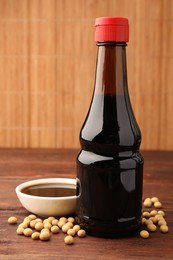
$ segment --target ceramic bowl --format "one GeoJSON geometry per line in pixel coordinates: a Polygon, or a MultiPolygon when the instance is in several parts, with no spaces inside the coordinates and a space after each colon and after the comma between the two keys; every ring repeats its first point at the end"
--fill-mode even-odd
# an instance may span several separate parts
{"type": "Polygon", "coordinates": [[[55,197],[43,196],[42,194],[41,196],[31,195],[24,193],[25,189],[29,187],[34,187],[37,185],[44,185],[51,184],[55,185],[59,187],[64,187],[71,188],[69,187],[76,189],[76,179],[64,178],[48,178],[44,179],[40,179],[28,181],[21,184],[17,186],[15,190],[19,200],[21,203],[28,211],[38,215],[46,217],[49,216],[69,216],[74,214],[76,209],[77,197],[76,195],[71,196],[55,197]]]}

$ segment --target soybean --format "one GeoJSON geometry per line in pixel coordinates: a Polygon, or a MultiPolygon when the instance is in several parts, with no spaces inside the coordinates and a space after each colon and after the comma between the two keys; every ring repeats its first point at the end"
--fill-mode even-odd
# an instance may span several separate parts
{"type": "Polygon", "coordinates": [[[142,218],[141,220],[141,224],[144,225],[146,221],[146,218],[142,218]]]}
{"type": "Polygon", "coordinates": [[[44,223],[44,228],[48,228],[50,230],[52,226],[49,222],[45,222],[47,223],[44,223]]]}
{"type": "Polygon", "coordinates": [[[74,238],[72,236],[68,235],[64,238],[64,240],[65,244],[70,245],[74,243],[74,238]]]}
{"type": "Polygon", "coordinates": [[[62,217],[58,220],[61,221],[62,221],[66,223],[67,222],[67,218],[63,217],[62,217]]]}
{"type": "Polygon", "coordinates": [[[24,233],[24,228],[20,227],[18,227],[16,231],[18,235],[23,235],[24,233]]]}
{"type": "Polygon", "coordinates": [[[46,222],[50,223],[50,222],[47,218],[43,220],[43,224],[48,223],[46,222]]]}
{"type": "Polygon", "coordinates": [[[64,233],[68,233],[66,232],[71,228],[66,224],[62,226],[62,230],[64,233]]]}
{"type": "Polygon", "coordinates": [[[72,217],[70,217],[66,220],[69,222],[74,223],[75,221],[76,220],[72,217]]]}
{"type": "Polygon", "coordinates": [[[146,211],[144,211],[142,215],[143,217],[148,218],[150,217],[150,213],[146,211]]]}
{"type": "Polygon", "coordinates": [[[158,222],[158,226],[167,225],[167,222],[163,219],[164,220],[159,220],[158,222]]]}
{"type": "Polygon", "coordinates": [[[147,225],[148,232],[149,231],[153,231],[151,232],[156,231],[157,228],[156,225],[152,224],[151,224],[147,225]]]}
{"type": "Polygon", "coordinates": [[[76,233],[76,231],[72,228],[70,228],[67,232],[68,235],[74,236],[76,233]]]}
{"type": "Polygon", "coordinates": [[[58,233],[59,233],[59,227],[55,225],[56,226],[52,226],[51,228],[51,232],[55,234],[58,233]]]}
{"type": "Polygon", "coordinates": [[[27,228],[28,227],[30,226],[30,220],[28,219],[24,219],[24,220],[23,224],[24,222],[27,228]]]}
{"type": "Polygon", "coordinates": [[[8,218],[8,223],[11,224],[16,224],[17,222],[17,218],[13,216],[12,216],[8,218]]]}
{"type": "Polygon", "coordinates": [[[40,233],[40,240],[45,241],[49,240],[51,236],[50,233],[51,232],[46,232],[48,231],[44,232],[46,231],[40,233]]]}
{"type": "Polygon", "coordinates": [[[52,222],[52,221],[56,218],[52,216],[50,217],[48,217],[48,220],[51,224],[52,222]]]}
{"type": "Polygon", "coordinates": [[[30,222],[30,226],[31,228],[35,228],[36,222],[37,224],[36,220],[31,220],[30,222]]]}
{"type": "Polygon", "coordinates": [[[32,235],[33,231],[31,228],[27,228],[23,230],[25,231],[23,232],[25,236],[30,237],[32,235]]]}
{"type": "Polygon", "coordinates": [[[38,222],[37,224],[36,222],[35,229],[38,231],[42,230],[44,226],[42,222],[38,222]]]}
{"type": "Polygon", "coordinates": [[[154,207],[159,209],[162,208],[162,203],[158,201],[157,201],[154,203],[154,207]]]}
{"type": "Polygon", "coordinates": [[[158,214],[163,216],[164,217],[165,216],[165,212],[161,210],[160,211],[159,209],[158,214]]]}
{"type": "Polygon", "coordinates": [[[56,219],[52,220],[52,223],[51,223],[54,227],[55,225],[58,226],[58,222],[60,222],[56,219]]]}
{"type": "Polygon", "coordinates": [[[33,232],[31,236],[32,239],[35,240],[39,239],[40,235],[40,233],[38,232],[33,232]]]}
{"type": "Polygon", "coordinates": [[[151,207],[152,206],[152,202],[150,198],[146,198],[143,204],[144,204],[145,207],[151,207]]]}
{"type": "Polygon", "coordinates": [[[160,231],[163,233],[167,233],[169,230],[168,226],[166,225],[161,225],[160,227],[160,231]]]}
{"type": "Polygon", "coordinates": [[[80,226],[78,225],[74,225],[73,228],[77,233],[80,229],[80,226]]]}
{"type": "Polygon", "coordinates": [[[150,212],[150,216],[154,216],[153,217],[157,215],[158,214],[157,210],[153,210],[150,212]]]}
{"type": "Polygon", "coordinates": [[[36,215],[32,214],[31,214],[27,217],[31,220],[33,220],[37,218],[36,215]]]}
{"type": "Polygon", "coordinates": [[[140,232],[140,236],[143,238],[148,238],[149,236],[149,232],[145,230],[143,230],[140,232]]]}
{"type": "Polygon", "coordinates": [[[82,229],[80,229],[77,233],[78,236],[82,238],[86,236],[86,231],[82,229]]]}

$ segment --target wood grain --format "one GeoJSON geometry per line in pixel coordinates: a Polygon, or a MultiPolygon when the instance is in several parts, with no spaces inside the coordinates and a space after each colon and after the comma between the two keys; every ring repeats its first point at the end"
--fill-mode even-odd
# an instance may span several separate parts
{"type": "Polygon", "coordinates": [[[42,259],[49,260],[60,259],[64,260],[73,259],[93,260],[97,259],[101,260],[124,259],[138,260],[139,259],[151,260],[162,259],[169,260],[173,258],[172,238],[173,224],[172,214],[173,208],[173,191],[172,187],[173,179],[172,171],[173,167],[173,152],[143,152],[145,160],[144,183],[144,188],[143,197],[147,197],[158,196],[163,204],[163,208],[166,214],[166,219],[169,226],[170,232],[166,234],[161,234],[158,230],[150,234],[150,238],[146,240],[142,239],[138,235],[131,237],[120,239],[104,239],[88,236],[82,239],[75,237],[75,242],[73,246],[66,246],[63,241],[65,235],[61,233],[57,235],[52,235],[51,240],[47,242],[34,241],[30,238],[16,235],[16,226],[11,226],[7,223],[7,219],[14,214],[18,219],[19,223],[29,214],[20,204],[15,193],[15,187],[25,181],[39,178],[62,177],[76,178],[75,167],[75,158],[78,150],[48,149],[0,149],[0,175],[1,176],[0,189],[0,259],[11,259],[15,260],[20,259],[42,259]]]}
{"type": "Polygon", "coordinates": [[[129,89],[132,103],[136,117],[142,131],[143,138],[142,149],[173,150],[173,119],[172,115],[173,105],[173,75],[172,71],[173,65],[173,0],[109,0],[105,1],[101,0],[20,0],[0,0],[0,147],[48,147],[52,148],[59,147],[79,147],[78,134],[88,110],[93,90],[95,70],[96,47],[94,41],[94,19],[99,16],[124,16],[129,18],[130,26],[130,41],[127,49],[129,89]]]}

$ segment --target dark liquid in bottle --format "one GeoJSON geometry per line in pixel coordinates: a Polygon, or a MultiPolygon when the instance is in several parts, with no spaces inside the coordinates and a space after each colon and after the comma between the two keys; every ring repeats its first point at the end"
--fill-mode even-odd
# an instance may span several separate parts
{"type": "Polygon", "coordinates": [[[80,196],[77,213],[80,224],[85,226],[89,233],[96,236],[109,237],[123,236],[134,231],[139,227],[141,215],[143,159],[139,152],[140,138],[140,131],[129,107],[129,102],[128,97],[124,95],[111,96],[107,95],[95,95],[90,111],[81,132],[81,145],[82,149],[77,158],[77,174],[80,192],[80,196]],[[100,110],[95,108],[100,106],[100,110]],[[118,111],[122,111],[119,116],[118,111]],[[91,112],[93,108],[94,113],[91,112]],[[96,126],[94,130],[94,125],[96,126]]]}
{"type": "Polygon", "coordinates": [[[51,197],[58,197],[75,196],[76,194],[76,187],[74,186],[68,186],[64,185],[64,186],[57,184],[38,184],[40,185],[35,185],[29,186],[21,190],[23,191],[20,191],[26,194],[34,196],[51,197]]]}

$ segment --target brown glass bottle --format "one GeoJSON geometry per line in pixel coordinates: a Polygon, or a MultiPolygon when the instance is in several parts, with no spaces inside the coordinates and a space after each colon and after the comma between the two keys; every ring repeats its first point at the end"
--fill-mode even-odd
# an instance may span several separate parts
{"type": "Polygon", "coordinates": [[[78,222],[85,227],[88,233],[92,235],[104,237],[116,237],[129,235],[137,230],[140,224],[142,201],[143,158],[139,151],[139,147],[141,142],[141,135],[140,130],[134,116],[129,97],[127,81],[126,62],[126,41],[97,41],[98,51],[94,92],[89,111],[80,133],[80,138],[81,150],[77,158],[77,173],[79,196],[77,211],[78,222]]]}

